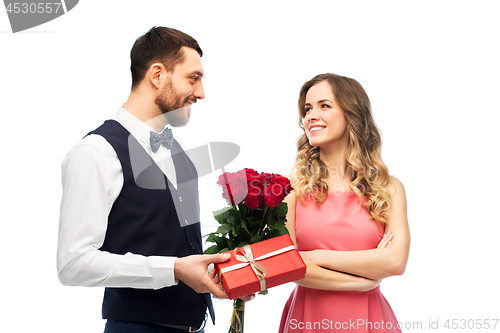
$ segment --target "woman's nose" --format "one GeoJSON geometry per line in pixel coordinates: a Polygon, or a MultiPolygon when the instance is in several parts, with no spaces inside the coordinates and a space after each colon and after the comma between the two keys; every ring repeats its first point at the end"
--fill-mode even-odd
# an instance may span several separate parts
{"type": "Polygon", "coordinates": [[[318,118],[318,113],[316,109],[314,108],[309,111],[309,112],[306,116],[307,119],[310,123],[313,120],[317,120],[318,118]]]}

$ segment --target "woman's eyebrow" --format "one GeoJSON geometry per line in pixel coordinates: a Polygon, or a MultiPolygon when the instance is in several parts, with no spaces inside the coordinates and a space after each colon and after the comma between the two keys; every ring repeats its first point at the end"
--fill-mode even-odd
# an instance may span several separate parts
{"type": "MultiPolygon", "coordinates": [[[[323,100],[320,100],[316,103],[322,103],[326,101],[332,103],[334,103],[330,100],[326,99],[321,99],[323,100]]],[[[305,105],[311,105],[311,103],[307,102],[306,101],[305,105]]]]}
{"type": "Polygon", "coordinates": [[[327,101],[331,103],[333,103],[333,102],[327,99],[323,99],[317,102],[320,103],[327,101]]]}

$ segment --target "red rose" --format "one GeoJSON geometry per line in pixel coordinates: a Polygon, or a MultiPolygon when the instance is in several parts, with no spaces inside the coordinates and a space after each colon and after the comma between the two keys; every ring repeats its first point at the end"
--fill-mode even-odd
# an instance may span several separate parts
{"type": "Polygon", "coordinates": [[[292,187],[289,179],[278,174],[273,174],[273,181],[279,184],[280,184],[281,187],[283,191],[282,192],[282,198],[284,199],[293,189],[293,187],[292,187]]]}
{"type": "Polygon", "coordinates": [[[218,184],[223,187],[223,198],[232,205],[239,205],[244,199],[246,207],[253,209],[260,207],[263,203],[271,208],[278,206],[293,189],[288,179],[278,174],[260,173],[252,169],[246,168],[235,173],[227,172],[219,176],[218,184]]]}
{"type": "Polygon", "coordinates": [[[219,180],[217,184],[223,186],[223,192],[222,196],[232,205],[237,205],[242,202],[245,198],[247,191],[248,186],[246,180],[246,176],[243,169],[235,173],[227,172],[219,176],[219,180]]]}
{"type": "Polygon", "coordinates": [[[262,204],[262,190],[259,188],[250,188],[248,193],[245,199],[245,203],[248,208],[253,209],[260,207],[262,204]]]}
{"type": "Polygon", "coordinates": [[[262,203],[263,184],[261,175],[255,170],[246,168],[245,170],[246,174],[246,178],[248,189],[248,193],[245,198],[245,203],[248,208],[253,209],[260,207],[262,203]]]}
{"type": "Polygon", "coordinates": [[[278,174],[266,174],[262,177],[265,179],[265,184],[263,196],[263,200],[266,205],[272,208],[278,206],[284,199],[293,189],[288,179],[278,174]]]}

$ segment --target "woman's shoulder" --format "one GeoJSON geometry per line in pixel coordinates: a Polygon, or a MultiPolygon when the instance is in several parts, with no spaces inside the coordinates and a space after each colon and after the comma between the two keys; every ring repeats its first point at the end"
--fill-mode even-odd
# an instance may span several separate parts
{"type": "Polygon", "coordinates": [[[400,195],[405,193],[405,189],[403,184],[397,177],[393,176],[389,176],[389,183],[386,187],[387,192],[393,197],[399,194],[400,195]]]}
{"type": "MultiPolygon", "coordinates": [[[[289,204],[287,205],[295,204],[297,201],[297,189],[294,188],[285,198],[284,200],[289,204]]],[[[288,174],[283,177],[285,177],[289,179],[293,187],[294,181],[296,181],[296,180],[292,174],[288,174]]]]}

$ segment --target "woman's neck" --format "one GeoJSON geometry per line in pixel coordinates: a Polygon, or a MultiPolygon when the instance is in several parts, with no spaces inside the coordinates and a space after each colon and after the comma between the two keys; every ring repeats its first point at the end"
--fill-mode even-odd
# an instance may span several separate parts
{"type": "Polygon", "coordinates": [[[339,187],[348,188],[349,184],[351,180],[351,176],[346,168],[347,144],[339,145],[335,148],[332,144],[326,149],[322,147],[320,149],[320,158],[325,165],[327,169],[328,173],[328,177],[326,181],[331,189],[333,187],[339,189],[339,187]]]}

